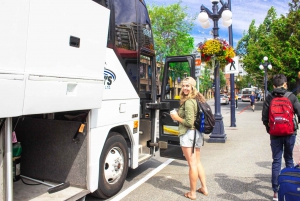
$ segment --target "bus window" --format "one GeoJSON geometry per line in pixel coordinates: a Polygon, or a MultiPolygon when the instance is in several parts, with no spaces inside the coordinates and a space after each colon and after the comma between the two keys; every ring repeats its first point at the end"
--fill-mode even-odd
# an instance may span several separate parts
{"type": "Polygon", "coordinates": [[[120,0],[114,0],[115,22],[115,45],[117,53],[118,54],[124,59],[137,59],[138,57],[138,53],[136,43],[136,38],[135,34],[133,30],[133,25],[135,25],[137,20],[135,0],[126,0],[128,1],[120,0]]]}
{"type": "Polygon", "coordinates": [[[190,68],[188,63],[186,62],[173,62],[169,64],[169,68],[167,78],[168,76],[168,81],[166,87],[165,99],[180,99],[181,84],[181,80],[185,77],[191,76],[190,75],[190,68]]]}

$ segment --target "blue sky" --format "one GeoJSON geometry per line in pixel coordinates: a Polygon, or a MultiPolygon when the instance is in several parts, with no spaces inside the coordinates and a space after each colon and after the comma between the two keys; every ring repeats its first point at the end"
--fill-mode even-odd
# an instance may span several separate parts
{"type": "MultiPolygon", "coordinates": [[[[231,0],[231,10],[233,14],[232,20],[233,20],[232,24],[233,32],[233,38],[234,48],[236,47],[237,43],[242,37],[244,31],[247,31],[252,20],[255,20],[256,27],[257,26],[262,23],[269,9],[273,6],[276,10],[278,17],[282,14],[283,15],[287,15],[289,8],[288,4],[292,0],[231,0]]],[[[210,0],[182,0],[181,5],[188,7],[189,14],[194,15],[198,15],[200,11],[200,6],[203,5],[212,11],[212,4],[210,0]]],[[[199,43],[199,42],[203,42],[205,38],[212,38],[210,31],[212,30],[213,22],[210,22],[211,26],[207,29],[203,29],[197,19],[196,19],[194,28],[191,34],[195,40],[195,45],[199,43]]],[[[151,4],[162,5],[166,5],[173,4],[179,2],[179,0],[164,0],[166,1],[158,0],[145,0],[146,4],[151,5],[151,4]]],[[[228,40],[228,28],[223,26],[220,18],[219,23],[219,37],[228,40]]],[[[221,5],[219,2],[219,9],[221,5]]],[[[227,2],[227,0],[222,1],[227,2]]]]}

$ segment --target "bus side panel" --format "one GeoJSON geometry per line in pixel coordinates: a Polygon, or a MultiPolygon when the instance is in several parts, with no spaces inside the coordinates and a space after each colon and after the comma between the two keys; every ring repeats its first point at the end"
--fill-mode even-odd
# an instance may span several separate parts
{"type": "Polygon", "coordinates": [[[97,78],[103,78],[103,71],[105,59],[107,40],[109,16],[109,10],[98,4],[90,0],[54,0],[50,1],[40,0],[31,0],[30,5],[30,11],[29,20],[26,71],[37,74],[53,74],[64,75],[74,77],[97,78]],[[77,46],[75,37],[79,40],[77,46]],[[74,37],[72,40],[70,36],[74,37]]]}
{"type": "Polygon", "coordinates": [[[25,84],[25,80],[22,75],[18,74],[2,74],[4,78],[1,78],[1,72],[0,75],[0,92],[1,96],[0,101],[0,118],[18,116],[22,114],[23,103],[24,93],[25,84]]]}
{"type": "Polygon", "coordinates": [[[25,65],[26,55],[26,47],[28,27],[29,4],[29,0],[24,0],[20,1],[16,0],[1,0],[0,13],[0,42],[1,46],[0,51],[0,92],[1,96],[0,103],[0,117],[8,117],[21,115],[22,113],[24,90],[25,83],[23,74],[25,65]]]}
{"type": "Polygon", "coordinates": [[[115,53],[112,49],[107,48],[106,57],[106,66],[105,68],[107,79],[105,83],[105,88],[103,98],[103,100],[120,99],[135,99],[139,98],[139,97],[129,78],[130,75],[126,73],[118,58],[115,53]]]}
{"type": "Polygon", "coordinates": [[[49,113],[53,112],[71,110],[77,110],[95,108],[100,108],[103,94],[104,76],[104,69],[108,30],[109,14],[109,10],[98,4],[89,0],[54,0],[52,1],[30,0],[30,8],[27,49],[25,72],[26,72],[26,84],[23,114],[49,113]]]}
{"type": "Polygon", "coordinates": [[[0,157],[0,200],[4,200],[4,167],[3,169],[4,163],[4,154],[2,152],[4,149],[4,129],[1,129],[0,132],[0,148],[1,152],[0,157]]]}

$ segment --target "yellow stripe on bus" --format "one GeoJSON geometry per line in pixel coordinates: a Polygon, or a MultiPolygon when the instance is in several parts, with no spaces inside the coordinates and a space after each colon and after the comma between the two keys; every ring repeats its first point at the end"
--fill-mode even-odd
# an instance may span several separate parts
{"type": "Polygon", "coordinates": [[[178,127],[176,130],[166,126],[163,126],[164,132],[164,133],[169,134],[178,135],[179,134],[178,127]]]}

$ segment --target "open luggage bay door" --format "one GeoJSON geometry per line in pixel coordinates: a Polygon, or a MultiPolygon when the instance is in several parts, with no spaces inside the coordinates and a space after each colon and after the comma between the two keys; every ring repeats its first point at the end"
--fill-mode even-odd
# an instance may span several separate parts
{"type": "Polygon", "coordinates": [[[159,112],[159,136],[160,142],[167,142],[167,149],[160,149],[160,156],[165,157],[186,160],[182,152],[178,135],[178,122],[174,122],[170,116],[170,111],[174,109],[177,110],[180,105],[180,98],[181,82],[183,78],[191,76],[195,78],[195,58],[192,54],[187,56],[183,56],[167,57],[165,62],[164,71],[161,89],[161,93],[160,102],[165,103],[169,105],[169,109],[161,109],[159,112]]]}
{"type": "Polygon", "coordinates": [[[23,115],[45,113],[51,113],[61,111],[101,108],[103,89],[104,91],[104,70],[108,27],[110,11],[102,6],[92,1],[86,0],[67,0],[63,1],[57,0],[51,1],[25,0],[21,2],[17,1],[4,0],[3,6],[0,9],[0,26],[1,30],[0,37],[1,48],[0,53],[0,92],[2,96],[0,103],[0,117],[9,117],[23,115]]]}

